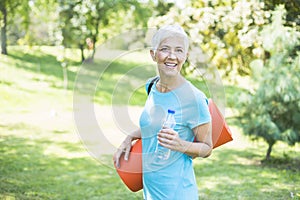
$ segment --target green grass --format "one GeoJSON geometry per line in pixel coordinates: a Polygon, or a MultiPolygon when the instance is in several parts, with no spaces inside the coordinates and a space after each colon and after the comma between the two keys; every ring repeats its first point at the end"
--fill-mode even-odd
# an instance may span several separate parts
{"type": "MultiPolygon", "coordinates": [[[[0,108],[0,199],[101,199],[105,200],[132,199],[142,199],[142,192],[132,193],[124,185],[113,168],[111,155],[102,156],[101,159],[94,159],[86,150],[77,134],[73,118],[73,89],[78,79],[78,71],[82,67],[78,59],[80,55],[78,51],[67,50],[69,84],[67,90],[64,90],[62,68],[56,58],[60,51],[55,47],[9,47],[10,56],[0,55],[0,108]]],[[[257,199],[261,200],[278,199],[300,199],[300,146],[290,147],[282,143],[276,144],[272,153],[273,159],[267,162],[263,160],[266,151],[267,145],[261,141],[252,142],[241,134],[241,130],[235,125],[236,120],[228,120],[234,135],[234,141],[222,147],[215,149],[211,157],[204,159],[196,159],[194,164],[200,199],[215,200],[237,199],[244,200],[257,199]]],[[[115,62],[109,63],[110,67],[106,68],[104,61],[95,60],[86,71],[88,75],[77,86],[87,89],[79,92],[87,91],[96,94],[93,98],[99,107],[113,103],[129,103],[133,105],[143,105],[146,95],[143,87],[144,77],[151,77],[153,69],[147,69],[142,76],[137,64],[132,62],[115,62]],[[120,91],[125,93],[129,92],[130,96],[124,96],[120,91]]],[[[225,85],[226,96],[232,97],[227,100],[229,106],[234,106],[235,95],[241,89],[233,85],[225,85]]],[[[191,80],[205,90],[205,85],[199,81],[191,80]]]]}
{"type": "MultiPolygon", "coordinates": [[[[266,199],[292,199],[290,194],[298,195],[295,199],[299,199],[299,180],[299,168],[300,162],[299,158],[290,167],[283,163],[274,165],[271,163],[262,163],[261,158],[264,152],[256,150],[260,147],[255,145],[254,147],[249,147],[246,149],[234,149],[228,148],[220,150],[215,150],[214,154],[211,158],[198,162],[195,166],[195,170],[199,188],[200,188],[200,196],[204,199],[266,199]]],[[[292,153],[294,159],[296,159],[296,153],[292,153]]],[[[279,158],[273,160],[282,160],[280,158],[279,158]]],[[[275,155],[279,156],[280,154],[275,155]]]]}
{"type": "Polygon", "coordinates": [[[102,164],[97,162],[88,155],[82,147],[81,142],[70,142],[73,136],[70,132],[65,134],[46,132],[33,127],[26,126],[25,124],[10,124],[12,125],[1,126],[1,133],[5,133],[0,140],[1,165],[0,169],[1,173],[0,180],[0,199],[9,196],[15,197],[17,199],[122,199],[121,196],[129,200],[133,196],[122,184],[111,166],[102,164]],[[63,134],[67,140],[58,140],[54,141],[51,137],[62,138],[63,134]]]}

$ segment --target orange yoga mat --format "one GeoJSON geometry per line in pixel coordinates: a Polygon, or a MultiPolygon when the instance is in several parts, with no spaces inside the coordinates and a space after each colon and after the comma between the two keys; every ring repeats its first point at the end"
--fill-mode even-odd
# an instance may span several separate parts
{"type": "Polygon", "coordinates": [[[124,159],[124,153],[120,158],[120,168],[115,167],[117,171],[117,172],[122,180],[129,189],[134,192],[141,190],[143,188],[142,177],[142,141],[143,140],[139,139],[133,145],[130,153],[129,158],[126,162],[124,159]]]}
{"type": "Polygon", "coordinates": [[[210,111],[212,122],[211,120],[212,126],[212,136],[213,148],[215,148],[233,140],[231,131],[230,130],[222,114],[219,110],[215,103],[214,103],[212,99],[209,99],[208,108],[209,106],[209,113],[210,111]]]}
{"type": "MultiPolygon", "coordinates": [[[[133,144],[129,157],[128,161],[124,161],[124,155],[121,156],[120,161],[120,168],[116,168],[117,172],[124,183],[131,191],[135,192],[140,190],[143,188],[142,175],[142,140],[140,139],[133,144]]],[[[209,99],[209,111],[211,115],[212,121],[212,134],[213,148],[215,148],[233,140],[232,138],[232,134],[224,118],[218,108],[215,104],[212,99],[209,99]]]]}

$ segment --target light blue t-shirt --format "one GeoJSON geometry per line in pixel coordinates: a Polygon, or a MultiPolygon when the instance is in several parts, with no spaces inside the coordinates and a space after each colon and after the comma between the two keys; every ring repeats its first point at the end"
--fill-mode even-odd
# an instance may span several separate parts
{"type": "MultiPolygon", "coordinates": [[[[159,92],[156,88],[156,82],[152,87],[140,118],[140,126],[142,134],[143,164],[143,171],[144,199],[149,200],[198,200],[198,191],[192,163],[192,158],[189,156],[180,152],[172,151],[168,160],[164,161],[158,160],[155,155],[155,151],[157,143],[157,134],[161,128],[168,109],[175,110],[175,115],[176,125],[174,129],[179,133],[180,138],[190,142],[194,140],[193,128],[211,121],[210,114],[208,108],[207,100],[206,96],[189,82],[187,81],[176,89],[166,93],[159,92]]],[[[146,91],[147,91],[150,81],[150,79],[146,85],[146,91]]]]}

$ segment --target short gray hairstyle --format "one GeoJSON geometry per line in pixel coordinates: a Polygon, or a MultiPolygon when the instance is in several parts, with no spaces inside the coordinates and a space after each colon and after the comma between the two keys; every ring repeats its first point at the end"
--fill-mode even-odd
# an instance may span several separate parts
{"type": "Polygon", "coordinates": [[[183,38],[184,39],[184,43],[185,51],[188,51],[189,45],[189,40],[187,35],[183,28],[179,25],[175,24],[176,25],[167,25],[162,27],[153,35],[152,40],[152,50],[155,52],[159,46],[161,42],[165,39],[169,37],[178,36],[183,38]]]}

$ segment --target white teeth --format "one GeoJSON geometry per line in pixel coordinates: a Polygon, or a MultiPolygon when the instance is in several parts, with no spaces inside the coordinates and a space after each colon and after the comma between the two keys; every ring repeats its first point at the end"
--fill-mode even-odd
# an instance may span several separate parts
{"type": "Polygon", "coordinates": [[[164,64],[170,67],[174,67],[178,64],[172,63],[166,63],[164,64]]]}

